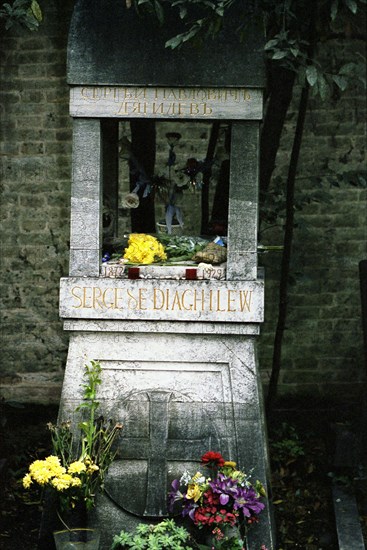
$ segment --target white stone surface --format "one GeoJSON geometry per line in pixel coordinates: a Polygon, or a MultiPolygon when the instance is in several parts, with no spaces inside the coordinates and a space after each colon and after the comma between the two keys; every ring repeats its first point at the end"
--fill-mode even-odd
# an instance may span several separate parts
{"type": "Polygon", "coordinates": [[[261,322],[263,318],[263,310],[264,290],[263,281],[186,281],[128,280],[103,278],[68,278],[60,279],[60,316],[64,318],[107,319],[123,319],[232,322],[261,322]]]}

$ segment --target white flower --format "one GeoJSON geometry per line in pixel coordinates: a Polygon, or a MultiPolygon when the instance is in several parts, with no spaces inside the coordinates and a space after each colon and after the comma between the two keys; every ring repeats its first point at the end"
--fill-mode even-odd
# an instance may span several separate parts
{"type": "Polygon", "coordinates": [[[186,485],[190,482],[192,477],[187,470],[182,475],[180,479],[180,484],[182,485],[186,485]]]}
{"type": "Polygon", "coordinates": [[[122,207],[125,208],[131,209],[132,208],[137,208],[139,205],[139,197],[137,193],[131,192],[125,196],[123,201],[122,203],[122,207]]]}

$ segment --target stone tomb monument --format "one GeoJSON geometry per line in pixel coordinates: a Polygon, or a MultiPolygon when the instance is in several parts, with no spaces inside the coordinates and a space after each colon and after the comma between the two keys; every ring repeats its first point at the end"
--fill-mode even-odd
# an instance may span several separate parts
{"type": "MultiPolygon", "coordinates": [[[[60,281],[60,314],[71,335],[59,417],[65,419],[80,401],[84,364],[92,359],[100,361],[103,371],[99,397],[104,414],[124,423],[118,456],[109,471],[105,493],[99,498],[94,523],[102,529],[102,548],[109,548],[114,534],[123,528],[132,529],[141,521],[156,522],[167,516],[167,494],[171,481],[185,470],[196,471],[201,455],[209,450],[218,451],[268,485],[267,447],[256,353],[256,340],[263,317],[264,284],[257,271],[258,174],[259,126],[262,115],[262,89],[264,81],[260,31],[254,27],[248,29],[246,41],[241,43],[233,34],[237,13],[214,42],[204,44],[201,50],[186,49],[171,51],[164,47],[165,40],[181,30],[168,23],[160,31],[151,20],[142,20],[122,2],[81,0],[75,7],[69,36],[68,57],[68,81],[70,85],[70,113],[74,120],[71,213],[70,275],[60,281]],[[225,280],[184,280],[109,278],[101,276],[102,238],[102,188],[116,178],[118,122],[136,118],[187,120],[230,120],[231,124],[230,179],[228,229],[228,256],[225,280]]],[[[250,531],[249,549],[274,548],[269,502],[259,524],[250,531]]]]}

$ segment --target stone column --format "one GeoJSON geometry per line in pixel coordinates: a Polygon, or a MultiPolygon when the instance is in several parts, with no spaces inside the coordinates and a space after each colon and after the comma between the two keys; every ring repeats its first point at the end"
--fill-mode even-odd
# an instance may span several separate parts
{"type": "Polygon", "coordinates": [[[101,203],[102,198],[101,125],[98,119],[79,118],[73,120],[73,160],[71,203],[71,227],[69,276],[99,276],[99,270],[102,242],[102,210],[101,203]]]}
{"type": "Polygon", "coordinates": [[[255,280],[257,276],[257,239],[258,217],[259,129],[259,123],[255,121],[232,122],[230,173],[230,185],[228,225],[228,245],[227,280],[255,280]]]}

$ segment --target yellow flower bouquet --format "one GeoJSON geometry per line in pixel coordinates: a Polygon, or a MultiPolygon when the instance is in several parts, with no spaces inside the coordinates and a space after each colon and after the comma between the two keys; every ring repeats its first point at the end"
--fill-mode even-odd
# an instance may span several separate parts
{"type": "Polygon", "coordinates": [[[102,490],[106,473],[116,454],[113,446],[122,429],[122,424],[104,420],[102,416],[97,417],[96,412],[99,406],[96,396],[97,388],[101,381],[101,367],[99,363],[92,360],[90,365],[85,365],[85,377],[87,381],[84,385],[83,400],[76,410],[83,417],[78,426],[81,434],[75,434],[70,421],[62,422],[58,425],[48,424],[51,434],[53,453],[42,460],[36,460],[30,464],[28,471],[23,478],[23,488],[28,489],[38,486],[42,488],[48,488],[56,492],[59,501],[61,512],[74,510],[78,503],[88,512],[95,504],[95,497],[98,490],[102,490]]]}
{"type": "Polygon", "coordinates": [[[125,250],[123,258],[131,263],[148,265],[152,263],[166,260],[167,258],[164,247],[155,237],[147,234],[133,233],[129,235],[128,246],[125,250]]]}

